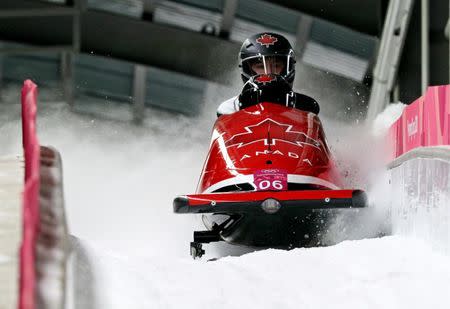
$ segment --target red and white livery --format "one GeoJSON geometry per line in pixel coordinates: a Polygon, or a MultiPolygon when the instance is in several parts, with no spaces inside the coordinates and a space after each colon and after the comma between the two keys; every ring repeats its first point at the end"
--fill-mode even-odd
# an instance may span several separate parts
{"type": "Polygon", "coordinates": [[[191,245],[191,253],[195,256],[202,256],[201,243],[220,241],[251,246],[272,247],[294,247],[307,245],[304,235],[308,234],[308,244],[311,240],[312,226],[323,220],[327,210],[337,208],[358,208],[366,206],[366,196],[362,190],[345,190],[341,188],[340,174],[329,150],[321,123],[317,115],[294,108],[267,102],[251,106],[232,114],[219,117],[214,125],[210,147],[200,178],[196,194],[180,196],[174,200],[174,212],[179,213],[206,213],[227,215],[228,219],[222,222],[206,223],[208,231],[194,232],[194,241],[191,245]]]}

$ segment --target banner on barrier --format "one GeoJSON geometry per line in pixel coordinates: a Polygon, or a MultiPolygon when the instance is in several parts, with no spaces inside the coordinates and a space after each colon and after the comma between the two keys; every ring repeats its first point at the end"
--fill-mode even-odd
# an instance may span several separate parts
{"type": "Polygon", "coordinates": [[[445,100],[446,104],[445,105],[444,124],[443,141],[446,145],[450,145],[450,90],[447,90],[445,93],[445,100]]]}
{"type": "Polygon", "coordinates": [[[423,131],[423,100],[424,99],[420,98],[413,103],[405,108],[402,115],[402,130],[403,132],[402,137],[403,151],[406,152],[415,148],[419,147],[423,145],[422,141],[423,131]]]}
{"type": "Polygon", "coordinates": [[[393,159],[413,149],[423,146],[429,146],[450,145],[450,124],[450,84],[443,86],[439,86],[429,87],[425,95],[419,98],[405,108],[401,117],[390,127],[388,135],[389,144],[392,146],[392,159],[393,159]]]}

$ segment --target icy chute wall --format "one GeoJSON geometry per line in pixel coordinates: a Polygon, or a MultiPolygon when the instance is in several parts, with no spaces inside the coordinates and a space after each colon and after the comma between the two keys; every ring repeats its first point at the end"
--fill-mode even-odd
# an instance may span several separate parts
{"type": "Polygon", "coordinates": [[[394,233],[414,236],[432,244],[436,248],[445,252],[450,252],[450,130],[450,85],[429,87],[425,94],[405,108],[402,115],[390,128],[388,132],[388,140],[390,148],[389,158],[391,162],[388,165],[392,190],[391,209],[393,229],[394,233]]]}

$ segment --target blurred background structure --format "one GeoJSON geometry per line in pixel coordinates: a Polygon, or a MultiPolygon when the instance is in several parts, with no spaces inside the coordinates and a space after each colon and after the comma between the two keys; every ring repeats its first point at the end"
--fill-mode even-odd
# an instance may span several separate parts
{"type": "Polygon", "coordinates": [[[449,43],[444,31],[449,17],[449,1],[409,0],[301,0],[264,1],[255,0],[1,0],[0,5],[0,89],[11,83],[20,83],[26,78],[33,78],[39,85],[57,89],[75,111],[89,111],[89,102],[118,102],[129,106],[130,116],[138,123],[143,122],[146,107],[163,109],[191,116],[199,114],[206,105],[216,106],[221,102],[204,102],[205,89],[212,85],[223,87],[231,94],[237,94],[241,86],[237,67],[237,54],[243,40],[252,34],[264,31],[273,31],[285,35],[295,47],[298,59],[295,89],[316,98],[322,106],[322,114],[339,119],[357,119],[372,118],[389,102],[400,101],[408,103],[420,95],[425,86],[449,83],[449,43]]]}

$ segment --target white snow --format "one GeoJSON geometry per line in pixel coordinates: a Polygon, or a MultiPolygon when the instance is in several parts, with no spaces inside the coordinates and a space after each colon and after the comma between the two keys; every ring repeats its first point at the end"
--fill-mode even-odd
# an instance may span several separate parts
{"type": "Polygon", "coordinates": [[[377,239],[345,242],[332,247],[304,249],[296,249],[291,251],[267,250],[251,253],[237,257],[226,257],[213,262],[195,261],[185,258],[163,257],[141,258],[118,256],[84,244],[89,253],[96,287],[95,308],[273,308],[419,308],[450,308],[450,258],[435,253],[425,244],[407,239],[396,237],[377,239]]]}
{"type": "Polygon", "coordinates": [[[10,257],[3,255],[0,254],[0,264],[9,262],[11,259],[10,257]]]}
{"type": "Polygon", "coordinates": [[[379,137],[386,133],[392,124],[399,118],[400,118],[404,109],[407,105],[400,102],[396,103],[392,103],[387,106],[384,111],[379,114],[375,119],[372,125],[372,132],[375,136],[379,137]]]}

